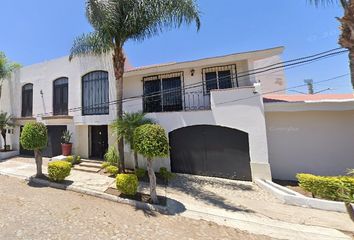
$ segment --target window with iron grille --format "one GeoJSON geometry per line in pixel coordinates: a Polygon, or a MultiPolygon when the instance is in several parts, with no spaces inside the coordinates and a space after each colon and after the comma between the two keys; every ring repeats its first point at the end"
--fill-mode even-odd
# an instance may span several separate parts
{"type": "Polygon", "coordinates": [[[22,87],[22,103],[21,116],[24,117],[31,117],[33,114],[33,84],[27,84],[22,87]]]}
{"type": "Polygon", "coordinates": [[[68,78],[63,77],[58,79],[53,82],[53,114],[56,115],[68,115],[68,78]]]}
{"type": "Polygon", "coordinates": [[[143,104],[144,112],[158,112],[179,111],[183,110],[182,90],[183,76],[182,71],[177,73],[172,73],[153,76],[145,77],[143,78],[144,88],[144,93],[143,104]]]}
{"type": "Polygon", "coordinates": [[[204,87],[204,93],[209,94],[210,90],[217,89],[226,89],[240,86],[238,85],[237,72],[236,65],[227,65],[225,66],[221,66],[205,68],[202,71],[204,87]]]}
{"type": "Polygon", "coordinates": [[[108,72],[102,71],[94,71],[96,72],[91,72],[82,77],[82,115],[105,115],[109,114],[109,89],[108,72]]]}

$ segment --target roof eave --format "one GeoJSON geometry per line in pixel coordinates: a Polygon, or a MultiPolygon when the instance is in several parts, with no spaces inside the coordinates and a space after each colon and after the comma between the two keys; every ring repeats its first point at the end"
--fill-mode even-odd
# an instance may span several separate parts
{"type": "Polygon", "coordinates": [[[135,69],[125,72],[125,77],[128,77],[138,75],[142,75],[160,72],[174,71],[182,69],[204,66],[219,64],[226,64],[232,62],[240,61],[245,60],[258,60],[282,54],[284,50],[283,46],[277,47],[268,49],[245,52],[232,54],[221,56],[200,59],[196,60],[181,62],[166,64],[156,65],[139,69],[135,69]]]}

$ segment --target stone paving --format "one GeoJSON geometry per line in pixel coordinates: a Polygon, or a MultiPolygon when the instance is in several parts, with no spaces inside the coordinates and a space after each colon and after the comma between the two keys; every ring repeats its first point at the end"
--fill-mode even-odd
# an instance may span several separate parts
{"type": "MultiPolygon", "coordinates": [[[[211,221],[220,224],[252,232],[252,233],[287,239],[318,239],[318,235],[322,234],[321,239],[347,239],[341,232],[332,229],[337,229],[345,231],[353,231],[354,225],[350,220],[347,214],[310,209],[286,205],[282,204],[270,194],[263,190],[253,183],[179,174],[167,187],[158,186],[157,190],[159,195],[164,195],[168,197],[168,207],[173,213],[193,219],[202,219],[211,221]]],[[[72,170],[72,173],[68,180],[73,186],[81,187],[102,192],[109,186],[114,187],[114,179],[102,175],[72,170]]],[[[16,158],[7,161],[0,162],[0,174],[22,174],[29,177],[35,173],[34,159],[16,158]]],[[[149,191],[148,184],[141,183],[139,187],[140,191],[148,193],[149,191]]],[[[48,163],[49,159],[45,159],[44,166],[48,163]]]]}
{"type": "Polygon", "coordinates": [[[224,239],[261,240],[274,239],[264,236],[254,235],[231,228],[204,221],[199,221],[178,216],[166,216],[153,212],[139,210],[132,207],[80,194],[33,185],[28,186],[24,181],[0,175],[0,239],[12,240],[16,239],[20,240],[24,239],[53,240],[82,239],[89,240],[98,239],[102,240],[109,239],[142,239],[146,240],[153,239],[185,240],[198,239],[209,240],[224,239]]]}
{"type": "Polygon", "coordinates": [[[212,178],[179,174],[177,178],[171,182],[167,190],[167,197],[183,202],[184,207],[189,210],[196,211],[202,211],[218,215],[222,215],[226,217],[234,217],[236,214],[241,217],[252,216],[256,219],[260,219],[278,220],[296,224],[303,224],[337,229],[345,231],[354,231],[354,224],[350,219],[348,214],[294,206],[283,204],[270,194],[253,183],[212,178]]]}

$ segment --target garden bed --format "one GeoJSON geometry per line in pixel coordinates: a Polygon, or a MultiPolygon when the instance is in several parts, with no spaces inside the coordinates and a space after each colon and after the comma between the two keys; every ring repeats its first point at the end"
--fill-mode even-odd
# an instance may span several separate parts
{"type": "MultiPolygon", "coordinates": [[[[168,180],[164,179],[159,173],[155,173],[156,179],[156,183],[157,185],[166,186],[168,185],[168,180]]],[[[116,177],[106,172],[106,170],[102,168],[98,173],[101,175],[107,176],[109,177],[114,178],[116,177]]],[[[149,183],[149,176],[146,174],[143,178],[139,178],[139,181],[142,182],[149,183]]],[[[134,171],[130,169],[126,169],[126,173],[129,174],[135,174],[135,172],[134,171]]]]}
{"type": "Polygon", "coordinates": [[[285,187],[289,189],[299,193],[307,197],[313,197],[311,193],[307,191],[306,191],[299,186],[297,181],[285,180],[278,180],[274,179],[273,182],[285,187]]]}
{"type": "MultiPolygon", "coordinates": [[[[159,173],[155,173],[156,177],[156,181],[157,185],[167,186],[168,185],[168,181],[166,179],[162,178],[160,174],[159,173]]],[[[139,178],[139,181],[147,183],[149,183],[149,177],[150,176],[146,175],[142,178],[139,178]]]]}
{"type": "MultiPolygon", "coordinates": [[[[133,200],[142,202],[144,203],[153,204],[151,200],[151,198],[149,194],[139,193],[139,192],[132,196],[121,193],[120,191],[114,188],[109,188],[104,192],[111,195],[117,196],[121,198],[133,200]]],[[[167,205],[167,201],[166,197],[160,196],[158,196],[159,204],[157,205],[161,206],[165,206],[167,205]]]]}

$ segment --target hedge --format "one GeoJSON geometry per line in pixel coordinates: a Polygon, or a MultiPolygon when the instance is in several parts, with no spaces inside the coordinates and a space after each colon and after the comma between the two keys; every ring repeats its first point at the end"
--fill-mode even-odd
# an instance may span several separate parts
{"type": "Polygon", "coordinates": [[[165,180],[168,181],[174,178],[175,176],[176,175],[168,171],[165,167],[161,167],[159,171],[160,176],[165,180]]]}
{"type": "Polygon", "coordinates": [[[299,186],[305,190],[312,193],[314,197],[323,198],[323,199],[339,201],[345,201],[348,199],[347,196],[353,196],[354,192],[354,177],[346,176],[318,176],[310,174],[297,174],[297,178],[299,182],[299,186]]]}
{"type": "Polygon", "coordinates": [[[66,161],[72,164],[73,165],[81,163],[81,158],[80,156],[76,156],[70,155],[72,156],[67,156],[65,160],[66,161]]]}
{"type": "Polygon", "coordinates": [[[142,168],[137,168],[139,169],[135,169],[135,174],[138,178],[139,179],[143,178],[146,174],[146,170],[142,168]]]}
{"type": "Polygon", "coordinates": [[[106,172],[114,176],[116,176],[118,174],[119,170],[119,168],[115,166],[110,166],[112,165],[108,166],[105,168],[106,172]]]}
{"type": "Polygon", "coordinates": [[[71,169],[72,164],[66,161],[55,161],[57,162],[52,162],[48,164],[48,173],[50,181],[59,182],[63,181],[66,177],[70,175],[71,169]]]}
{"type": "Polygon", "coordinates": [[[134,195],[137,193],[138,183],[138,179],[136,175],[132,174],[118,174],[116,178],[116,185],[118,190],[127,195],[134,195]]]}

